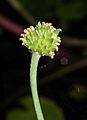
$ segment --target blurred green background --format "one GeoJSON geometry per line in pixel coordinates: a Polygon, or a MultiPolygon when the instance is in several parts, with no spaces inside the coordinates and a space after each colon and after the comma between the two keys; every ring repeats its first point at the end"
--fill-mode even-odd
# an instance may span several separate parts
{"type": "Polygon", "coordinates": [[[48,120],[54,119],[57,120],[87,120],[87,0],[43,0],[45,1],[39,0],[0,0],[0,66],[1,70],[0,87],[1,96],[0,103],[0,120],[36,120],[36,118],[33,106],[31,97],[31,93],[29,79],[29,71],[31,55],[25,47],[21,45],[21,43],[19,40],[20,35],[23,31],[23,29],[28,27],[31,25],[35,26],[39,20],[40,21],[51,22],[56,28],[60,28],[63,30],[60,34],[62,41],[62,43],[58,52],[57,51],[55,57],[52,61],[49,57],[42,57],[40,60],[38,70],[38,87],[39,95],[41,98],[41,102],[44,114],[46,115],[45,119],[48,120]]]}

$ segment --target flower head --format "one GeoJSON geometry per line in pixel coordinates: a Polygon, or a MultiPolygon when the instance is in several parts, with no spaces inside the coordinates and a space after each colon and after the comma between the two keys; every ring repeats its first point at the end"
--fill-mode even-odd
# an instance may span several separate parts
{"type": "Polygon", "coordinates": [[[22,41],[22,45],[26,46],[30,51],[31,49],[31,52],[37,52],[39,55],[44,56],[50,56],[52,58],[54,57],[55,53],[54,54],[55,50],[58,51],[58,44],[59,46],[61,41],[59,36],[58,35],[61,30],[62,29],[57,29],[53,27],[51,23],[49,23],[41,22],[43,23],[39,22],[38,23],[36,26],[37,27],[30,26],[29,28],[25,29],[23,34],[21,34],[21,36],[20,40],[22,41]]]}

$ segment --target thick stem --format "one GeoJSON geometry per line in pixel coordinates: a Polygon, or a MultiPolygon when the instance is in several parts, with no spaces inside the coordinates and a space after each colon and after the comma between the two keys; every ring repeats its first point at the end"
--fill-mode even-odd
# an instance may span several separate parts
{"type": "Polygon", "coordinates": [[[36,113],[38,120],[44,120],[44,119],[41,108],[38,95],[37,86],[37,68],[40,57],[40,55],[35,52],[32,54],[31,62],[30,71],[30,78],[31,90],[34,104],[36,113]]]}

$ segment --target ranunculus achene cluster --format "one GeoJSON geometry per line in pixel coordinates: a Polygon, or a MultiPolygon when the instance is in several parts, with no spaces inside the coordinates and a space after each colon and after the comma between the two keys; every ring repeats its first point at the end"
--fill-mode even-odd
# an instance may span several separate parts
{"type": "Polygon", "coordinates": [[[61,41],[59,36],[58,35],[61,30],[62,29],[57,29],[53,27],[51,23],[49,23],[41,22],[43,23],[39,22],[38,23],[36,26],[37,27],[30,26],[29,28],[25,29],[23,34],[21,34],[21,36],[20,40],[22,41],[22,45],[26,46],[32,53],[35,52],[42,56],[51,56],[49,57],[53,58],[55,54],[55,51],[58,51],[58,46],[59,46],[61,41]]]}

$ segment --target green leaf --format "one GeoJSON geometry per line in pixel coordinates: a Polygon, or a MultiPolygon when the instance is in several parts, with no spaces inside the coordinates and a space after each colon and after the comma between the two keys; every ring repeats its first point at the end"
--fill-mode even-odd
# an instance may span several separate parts
{"type": "MultiPolygon", "coordinates": [[[[19,101],[22,106],[24,106],[25,109],[17,108],[16,108],[12,110],[8,113],[7,118],[6,120],[37,120],[33,104],[32,99],[31,97],[27,96],[28,97],[24,97],[20,100],[19,101]]],[[[40,99],[43,112],[45,119],[46,120],[54,120],[52,119],[59,120],[64,120],[64,115],[62,109],[59,107],[52,101],[46,98],[42,98],[40,99]]]]}

